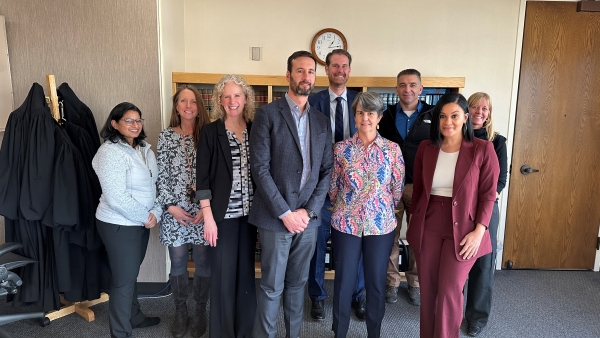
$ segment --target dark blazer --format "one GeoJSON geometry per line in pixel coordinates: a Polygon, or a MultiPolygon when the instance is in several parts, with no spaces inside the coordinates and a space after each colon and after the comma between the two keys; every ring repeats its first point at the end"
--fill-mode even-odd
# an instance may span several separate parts
{"type": "MultiPolygon", "coordinates": [[[[196,181],[197,191],[196,195],[197,199],[211,199],[211,207],[215,221],[219,222],[223,220],[228,207],[231,192],[233,177],[233,170],[231,150],[224,123],[221,119],[217,120],[203,127],[201,131],[197,152],[196,181]]],[[[247,122],[247,132],[250,133],[252,122],[247,122]]]]}
{"type": "MultiPolygon", "coordinates": [[[[288,210],[293,211],[299,208],[308,208],[319,214],[328,191],[333,159],[331,140],[332,131],[329,120],[315,108],[311,107],[308,113],[310,136],[311,173],[303,189],[299,191],[303,165],[297,128],[286,98],[282,98],[259,108],[256,112],[252,130],[250,134],[250,155],[252,173],[257,186],[249,216],[249,222],[258,227],[273,231],[287,231],[279,217],[288,210]]],[[[309,221],[308,228],[319,226],[321,222],[320,218],[309,221]]]]}
{"type": "MultiPolygon", "coordinates": [[[[329,89],[324,90],[319,92],[312,95],[308,98],[311,107],[315,108],[325,115],[330,122],[330,118],[331,110],[330,104],[329,89]]],[[[354,118],[354,113],[352,109],[352,104],[354,100],[358,93],[353,90],[347,89],[347,95],[349,118],[350,136],[354,135],[357,130],[354,118]]]]}
{"type": "MultiPolygon", "coordinates": [[[[496,188],[499,172],[498,160],[491,142],[474,138],[472,142],[462,141],[455,169],[452,197],[453,202],[452,217],[455,253],[458,260],[463,260],[459,253],[462,248],[459,244],[466,234],[474,230],[477,223],[481,223],[487,226],[490,220],[494,203],[496,199],[496,188]]],[[[431,191],[433,177],[440,149],[432,145],[430,140],[425,140],[420,145],[417,152],[414,165],[414,177],[410,225],[407,232],[407,240],[416,252],[421,252],[421,248],[425,219],[431,191]]],[[[489,231],[483,237],[477,254],[471,259],[475,259],[491,252],[491,247],[489,231]]]]}

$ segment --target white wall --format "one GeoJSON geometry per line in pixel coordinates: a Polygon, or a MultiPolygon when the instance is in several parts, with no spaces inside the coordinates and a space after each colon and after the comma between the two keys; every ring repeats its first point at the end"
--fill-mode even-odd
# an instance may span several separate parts
{"type": "MultiPolygon", "coordinates": [[[[385,0],[366,2],[358,0],[344,1],[344,8],[324,5],[325,1],[309,0],[293,4],[270,0],[245,1],[185,0],[185,72],[200,72],[284,75],[286,67],[286,59],[293,51],[303,49],[309,50],[313,35],[323,28],[330,27],[340,30],[348,40],[349,50],[353,57],[352,74],[363,76],[394,76],[404,68],[417,68],[425,76],[466,76],[465,96],[477,91],[487,91],[494,100],[495,124],[500,132],[505,135],[508,129],[509,108],[517,35],[520,0],[459,0],[448,2],[433,0],[412,1],[402,0],[385,0]],[[249,50],[251,46],[263,47],[263,61],[250,61],[249,50]]],[[[324,68],[319,66],[318,75],[324,75],[324,68]]]]}
{"type": "Polygon", "coordinates": [[[181,71],[185,69],[184,5],[184,0],[158,0],[158,6],[159,10],[158,17],[160,60],[161,84],[161,101],[163,117],[163,129],[168,126],[172,105],[171,101],[172,89],[172,72],[177,71],[181,71]]]}

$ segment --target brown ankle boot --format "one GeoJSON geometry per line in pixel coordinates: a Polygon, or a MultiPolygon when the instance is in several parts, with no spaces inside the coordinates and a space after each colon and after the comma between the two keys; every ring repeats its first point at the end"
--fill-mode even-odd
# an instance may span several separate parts
{"type": "Polygon", "coordinates": [[[194,299],[196,303],[192,326],[191,331],[191,336],[195,338],[199,338],[206,332],[207,326],[207,320],[206,305],[209,297],[210,283],[210,277],[206,277],[194,276],[193,284],[194,290],[194,299]]]}
{"type": "Polygon", "coordinates": [[[188,327],[188,316],[187,303],[186,303],[188,296],[188,273],[176,276],[170,276],[172,295],[175,305],[175,316],[171,331],[173,337],[178,338],[183,337],[187,333],[188,327]]]}

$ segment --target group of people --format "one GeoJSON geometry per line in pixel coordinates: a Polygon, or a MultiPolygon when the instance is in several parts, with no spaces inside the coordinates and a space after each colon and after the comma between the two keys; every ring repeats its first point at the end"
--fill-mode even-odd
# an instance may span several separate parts
{"type": "Polygon", "coordinates": [[[144,137],[142,112],[132,103],[121,103],[113,109],[100,133],[105,141],[92,162],[103,191],[96,214],[98,229],[106,247],[112,272],[109,304],[111,337],[130,337],[133,331],[158,325],[161,318],[144,316],[137,300],[136,280],[148,244],[149,229],[160,223],[160,241],[168,247],[171,262],[170,281],[175,307],[171,335],[201,337],[208,328],[210,337],[276,337],[278,313],[282,299],[286,337],[299,337],[303,320],[304,288],[307,282],[313,320],[325,319],[324,300],[327,296],[323,283],[327,242],[331,240],[333,265],[335,269],[332,330],[337,338],[347,336],[352,310],[359,320],[365,320],[369,337],[379,337],[386,303],[397,302],[400,279],[398,268],[399,240],[403,214],[407,213],[410,266],[407,276],[409,303],[421,306],[421,337],[456,337],[463,317],[463,287],[469,277],[466,317],[470,336],[476,336],[486,324],[490,311],[498,212],[497,197],[506,182],[506,139],[494,132],[491,120],[491,100],[486,93],[475,93],[468,101],[460,94],[445,94],[433,108],[418,99],[423,88],[419,72],[411,68],[400,72],[396,89],[401,102],[385,109],[378,93],[353,91],[345,88],[351,71],[352,56],[340,48],[328,54],[325,68],[330,88],[311,95],[316,79],[316,60],[310,52],[297,51],[288,58],[286,77],[290,86],[285,96],[254,111],[254,92],[241,76],[227,74],[216,84],[213,94],[214,114],[212,123],[197,88],[183,85],[175,92],[169,127],[159,135],[156,159],[144,137]],[[190,322],[187,310],[188,284],[187,263],[191,244],[195,269],[193,283],[194,313],[190,322]],[[261,246],[261,277],[257,291],[254,278],[254,251],[258,233],[261,246]],[[210,296],[210,312],[207,319],[206,306],[210,296]]]}

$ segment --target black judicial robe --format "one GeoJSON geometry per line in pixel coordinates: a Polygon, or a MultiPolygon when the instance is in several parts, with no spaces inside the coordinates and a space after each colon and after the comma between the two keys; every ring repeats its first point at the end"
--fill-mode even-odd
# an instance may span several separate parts
{"type": "Polygon", "coordinates": [[[74,109],[73,111],[76,115],[71,116],[71,111],[65,110],[65,118],[86,130],[90,134],[92,148],[95,149],[94,154],[101,145],[100,138],[93,114],[90,108],[79,99],[67,83],[62,83],[57,89],[57,94],[62,98],[64,103],[69,105],[74,109]]]}
{"type": "MultiPolygon", "coordinates": [[[[91,181],[98,181],[90,164],[98,145],[84,128],[67,123],[62,127],[53,119],[47,106],[42,86],[34,84],[22,106],[10,115],[0,153],[0,213],[6,218],[6,240],[23,243],[24,247],[18,253],[36,260],[37,263],[26,266],[19,273],[24,283],[20,291],[13,299],[13,306],[34,304],[48,311],[60,308],[59,292],[64,292],[66,299],[72,301],[99,298],[102,285],[99,281],[106,280],[107,273],[101,270],[102,256],[105,252],[95,227],[94,213],[100,193],[99,182],[94,192],[91,181]],[[77,141],[71,143],[71,136],[77,141]],[[92,180],[89,173],[94,173],[92,180]]],[[[72,120],[77,121],[77,115],[70,114],[72,120]]],[[[89,127],[89,121],[80,123],[89,127]]]]}
{"type": "Polygon", "coordinates": [[[109,288],[110,271],[105,249],[97,231],[94,217],[101,193],[101,186],[91,164],[92,160],[100,145],[94,117],[90,109],[82,102],[78,98],[66,82],[58,87],[58,95],[63,101],[65,123],[64,127],[75,148],[79,150],[85,168],[77,171],[78,173],[87,172],[87,178],[78,178],[78,182],[89,182],[89,187],[79,189],[80,201],[87,201],[91,199],[91,203],[82,203],[80,207],[80,219],[81,231],[69,233],[70,252],[71,282],[69,291],[65,291],[64,298],[70,301],[75,301],[87,299],[95,299],[99,297],[101,290],[109,288]],[[91,196],[89,192],[91,188],[91,196]]]}
{"type": "Polygon", "coordinates": [[[30,90],[26,99],[21,106],[11,113],[8,119],[2,144],[0,150],[0,214],[15,221],[19,216],[18,208],[23,171],[30,130],[29,123],[29,112],[33,109],[39,109],[40,102],[35,101],[35,98],[44,97],[43,88],[38,84],[34,84],[30,90]]]}
{"type": "Polygon", "coordinates": [[[37,263],[27,265],[18,272],[23,281],[23,285],[12,301],[14,306],[33,304],[40,306],[46,311],[60,308],[59,296],[55,281],[52,230],[43,226],[41,222],[50,204],[54,146],[53,131],[57,124],[52,118],[48,109],[42,87],[36,82],[32,87],[23,105],[10,115],[0,153],[0,212],[6,219],[6,240],[20,242],[24,246],[17,253],[36,260],[37,263]]]}

